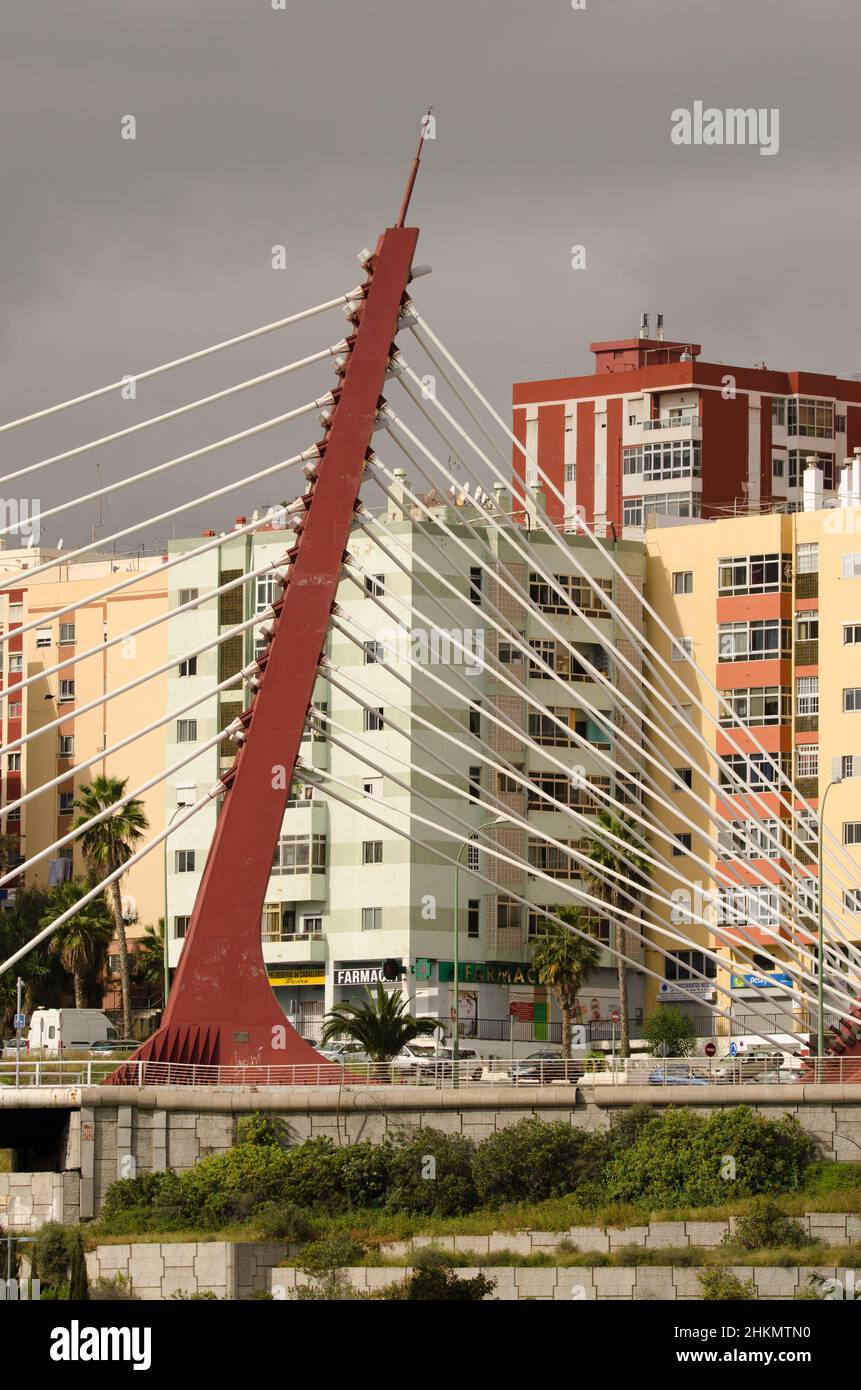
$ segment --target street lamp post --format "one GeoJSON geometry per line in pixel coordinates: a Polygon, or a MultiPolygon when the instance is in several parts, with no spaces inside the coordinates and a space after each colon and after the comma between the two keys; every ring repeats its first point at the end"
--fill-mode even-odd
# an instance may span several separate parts
{"type": "Polygon", "coordinates": [[[817,980],[817,1052],[819,1080],[823,1080],[824,1040],[825,1029],[824,1016],[824,843],[825,811],[828,793],[834,785],[840,784],[843,780],[842,773],[835,772],[825,789],[819,811],[818,866],[818,957],[817,980]]]}
{"type": "MultiPolygon", "coordinates": [[[[453,1030],[452,1050],[453,1058],[453,1071],[456,1078],[459,1055],[459,875],[465,850],[469,847],[470,841],[466,839],[461,845],[456,860],[454,883],[453,969],[454,991],[453,1030]]],[[[479,834],[488,827],[502,823],[506,818],[501,815],[496,815],[479,825],[474,833],[479,834]]]]}

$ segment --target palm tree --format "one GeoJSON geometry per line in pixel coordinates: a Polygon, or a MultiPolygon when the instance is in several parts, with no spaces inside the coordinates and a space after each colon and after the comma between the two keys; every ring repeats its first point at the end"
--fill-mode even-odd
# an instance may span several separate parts
{"type": "MultiPolygon", "coordinates": [[[[129,859],[148,828],[148,821],[141,801],[132,799],[96,825],[85,831],[81,837],[81,847],[89,868],[102,879],[117,872],[129,859]]],[[[119,874],[105,889],[105,897],[113,914],[115,935],[118,943],[123,1017],[123,1033],[127,1038],[131,1032],[131,1004],[129,954],[122,909],[119,874]]],[[[121,800],[128,781],[100,775],[90,783],[81,787],[74,804],[79,813],[75,823],[76,828],[121,800]]]]}
{"type": "MultiPolygon", "coordinates": [[[[85,904],[54,932],[50,940],[50,952],[58,958],[63,968],[72,975],[76,1009],[86,1007],[84,983],[86,976],[101,964],[113,936],[113,921],[104,900],[97,898],[85,904]]],[[[67,881],[53,887],[49,892],[46,910],[40,920],[39,927],[46,927],[75,904],[87,890],[87,884],[81,879],[67,881]]]]}
{"type": "MultiPolygon", "coordinates": [[[[586,940],[559,923],[544,918],[540,928],[541,934],[533,943],[532,958],[540,982],[550,988],[562,1015],[562,1057],[569,1058],[571,1054],[571,1020],[576,997],[585,978],[598,967],[601,951],[599,942],[586,940]]],[[[555,915],[571,926],[587,931],[587,917],[582,907],[570,904],[554,909],[555,915]]]]}
{"type": "Polygon", "coordinates": [[[431,1035],[444,1026],[439,1021],[429,1018],[417,1018],[406,1012],[408,1002],[399,990],[387,992],[378,981],[376,997],[367,989],[367,1001],[345,1001],[335,1005],[326,1017],[321,1036],[321,1045],[325,1047],[329,1041],[344,1036],[359,1044],[373,1062],[388,1062],[414,1039],[431,1035]]]}
{"type": "Polygon", "coordinates": [[[138,939],[135,958],[135,976],[142,983],[163,990],[164,984],[164,918],[159,918],[157,928],[150,925],[146,926],[142,937],[138,939]]]}
{"type": "Polygon", "coordinates": [[[637,909],[639,888],[647,873],[648,865],[641,852],[644,835],[635,820],[627,814],[615,815],[605,810],[598,810],[597,824],[602,832],[581,842],[580,847],[599,871],[609,871],[606,880],[598,872],[588,876],[589,889],[607,904],[613,925],[613,945],[616,953],[620,1022],[620,1056],[628,1057],[630,1053],[626,956],[629,943],[629,934],[617,914],[624,900],[626,910],[637,909]],[[622,877],[613,879],[613,873],[622,877]]]}

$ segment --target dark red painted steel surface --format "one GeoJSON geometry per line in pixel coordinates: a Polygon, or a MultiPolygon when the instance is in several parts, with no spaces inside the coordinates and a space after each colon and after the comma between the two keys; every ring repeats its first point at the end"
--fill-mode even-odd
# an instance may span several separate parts
{"type": "MultiPolygon", "coordinates": [[[[417,228],[388,228],[378,242],[354,341],[319,463],[258,689],[250,709],[250,721],[231,773],[162,1026],[130,1060],[242,1064],[318,1063],[320,1055],[289,1026],[268,983],[261,942],[262,911],[273,858],[329,622],[371,436],[418,235],[417,228]]],[[[126,1078],[122,1067],[110,1079],[119,1083],[126,1078]]]]}

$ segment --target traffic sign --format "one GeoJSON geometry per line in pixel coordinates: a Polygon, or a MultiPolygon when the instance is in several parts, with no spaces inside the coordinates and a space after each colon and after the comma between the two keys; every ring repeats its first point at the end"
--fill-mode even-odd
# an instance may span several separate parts
{"type": "Polygon", "coordinates": [[[732,1057],[736,1057],[738,1049],[736,1044],[734,1041],[730,1043],[729,1054],[732,1057]]]}
{"type": "Polygon", "coordinates": [[[16,1030],[25,1028],[27,1023],[27,1019],[25,1014],[15,1014],[13,1021],[13,1026],[16,1030]]]}
{"type": "Polygon", "coordinates": [[[705,1056],[712,1057],[716,1054],[716,1045],[712,1042],[707,1042],[704,1047],[705,1056]]]}
{"type": "Polygon", "coordinates": [[[610,1013],[610,1021],[615,1024],[618,1024],[620,1021],[620,1013],[619,1009],[612,1009],[610,1013]]]}

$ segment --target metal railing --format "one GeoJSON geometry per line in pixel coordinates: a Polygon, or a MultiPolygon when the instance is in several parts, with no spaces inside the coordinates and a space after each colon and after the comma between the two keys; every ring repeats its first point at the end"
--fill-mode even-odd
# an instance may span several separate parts
{"type": "MultiPolygon", "coordinates": [[[[71,1088],[103,1084],[110,1077],[121,1084],[137,1087],[161,1086],[282,1087],[332,1087],[351,1088],[431,1085],[442,1089],[505,1086],[527,1087],[562,1084],[669,1087],[686,1086],[690,1092],[701,1086],[777,1085],[813,1083],[857,1084],[861,1095],[861,1057],[826,1058],[822,1062],[775,1053],[770,1058],[761,1056],[615,1059],[461,1058],[456,1066],[450,1058],[398,1058],[388,1063],[359,1062],[268,1065],[253,1064],[217,1065],[110,1060],[52,1061],[22,1061],[18,1076],[19,1087],[71,1088]]],[[[16,1085],[15,1062],[0,1062],[0,1095],[16,1085]]]]}

